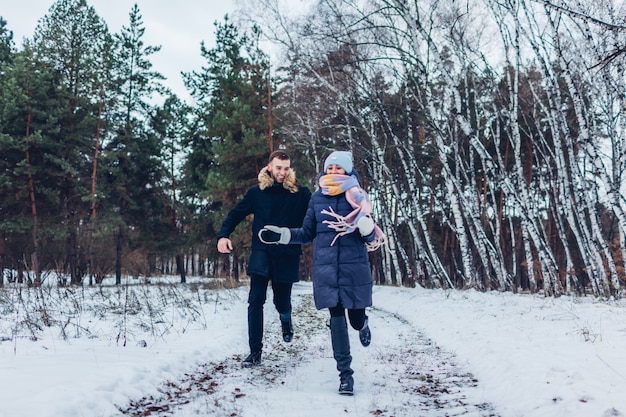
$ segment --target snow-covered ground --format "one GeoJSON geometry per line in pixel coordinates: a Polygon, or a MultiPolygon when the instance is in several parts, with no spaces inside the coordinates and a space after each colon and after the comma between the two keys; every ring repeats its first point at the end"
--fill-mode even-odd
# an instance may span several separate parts
{"type": "Polygon", "coordinates": [[[330,345],[327,312],[313,308],[310,283],[296,283],[293,296],[296,337],[291,344],[282,343],[279,320],[269,297],[266,306],[266,328],[263,367],[242,370],[240,363],[247,353],[246,303],[248,287],[226,288],[222,284],[200,279],[188,284],[143,284],[131,279],[132,286],[58,289],[53,286],[35,290],[7,286],[0,289],[0,417],[70,417],[138,415],[167,416],[317,417],[342,416],[410,416],[595,417],[626,416],[626,302],[564,297],[556,299],[539,296],[375,286],[374,307],[368,310],[373,337],[370,347],[360,346],[357,331],[351,331],[355,393],[354,397],[337,395],[338,377],[330,345]]]}

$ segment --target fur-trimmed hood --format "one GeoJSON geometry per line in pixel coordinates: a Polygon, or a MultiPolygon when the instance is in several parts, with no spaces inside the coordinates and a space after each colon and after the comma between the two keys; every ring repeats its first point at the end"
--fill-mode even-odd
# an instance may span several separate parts
{"type": "MultiPolygon", "coordinates": [[[[263,190],[274,185],[274,179],[268,171],[267,165],[258,173],[258,183],[261,190],[263,190]]],[[[283,187],[292,193],[298,192],[299,188],[296,178],[295,170],[290,169],[288,174],[283,183],[283,187]]]]}

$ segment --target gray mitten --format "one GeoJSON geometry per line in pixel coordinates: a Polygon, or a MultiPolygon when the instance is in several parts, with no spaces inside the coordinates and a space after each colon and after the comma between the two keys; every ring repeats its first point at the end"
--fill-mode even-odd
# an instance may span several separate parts
{"type": "Polygon", "coordinates": [[[260,230],[258,234],[259,238],[263,243],[268,244],[289,244],[291,238],[291,234],[289,228],[276,226],[272,225],[266,225],[260,230]]]}
{"type": "Polygon", "coordinates": [[[359,231],[362,236],[368,236],[374,229],[374,222],[370,215],[365,215],[358,220],[357,225],[359,231]]]}

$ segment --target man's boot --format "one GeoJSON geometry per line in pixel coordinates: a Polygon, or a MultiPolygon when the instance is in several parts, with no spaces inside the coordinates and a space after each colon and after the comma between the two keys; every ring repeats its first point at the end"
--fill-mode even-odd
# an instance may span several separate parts
{"type": "Polygon", "coordinates": [[[331,317],[330,323],[331,333],[331,338],[333,350],[333,355],[336,361],[340,379],[339,394],[346,395],[353,395],[353,371],[350,366],[352,359],[350,352],[350,346],[347,323],[345,317],[331,317]]]}
{"type": "Polygon", "coordinates": [[[246,368],[260,366],[261,364],[261,353],[260,351],[258,352],[251,352],[248,356],[247,358],[242,361],[242,367],[246,368]]]}
{"type": "Polygon", "coordinates": [[[294,333],[293,330],[293,326],[291,320],[289,321],[281,321],[282,333],[284,342],[289,343],[292,341],[294,333]]]}
{"type": "Polygon", "coordinates": [[[284,342],[289,343],[292,341],[294,334],[293,324],[291,318],[291,313],[285,314],[280,314],[280,318],[283,338],[284,342]]]}

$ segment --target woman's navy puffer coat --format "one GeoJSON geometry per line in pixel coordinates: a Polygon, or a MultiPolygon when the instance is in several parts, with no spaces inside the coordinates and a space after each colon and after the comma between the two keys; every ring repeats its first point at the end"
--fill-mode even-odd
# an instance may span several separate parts
{"type": "Polygon", "coordinates": [[[312,274],[315,304],[317,309],[336,307],[340,301],[344,308],[353,309],[365,308],[372,305],[372,279],[368,255],[364,242],[368,242],[374,239],[374,232],[363,238],[358,231],[339,237],[331,247],[331,243],[338,234],[322,221],[327,220],[337,220],[321,212],[330,208],[337,213],[344,216],[354,210],[343,195],[333,196],[324,195],[321,191],[316,191],[312,196],[301,228],[291,228],[291,243],[307,243],[314,239],[313,270],[312,274]]]}

